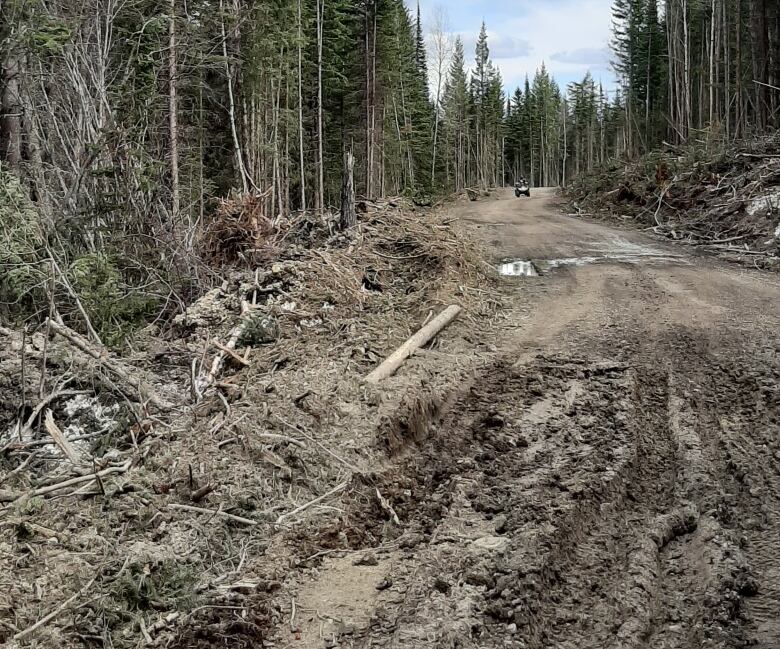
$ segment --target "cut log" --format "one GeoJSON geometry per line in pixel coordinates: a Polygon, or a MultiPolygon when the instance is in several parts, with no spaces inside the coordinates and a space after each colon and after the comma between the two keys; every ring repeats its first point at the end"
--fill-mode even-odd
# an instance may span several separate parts
{"type": "Polygon", "coordinates": [[[461,311],[461,307],[457,305],[451,305],[431,321],[420,329],[365,378],[366,382],[375,384],[392,375],[405,361],[416,350],[426,344],[455,319],[461,311]]]}
{"type": "Polygon", "coordinates": [[[55,422],[53,417],[53,413],[51,409],[47,409],[45,413],[44,422],[44,426],[59,447],[68,459],[74,466],[78,466],[81,462],[78,454],[72,446],[67,438],[55,422]]]}
{"type": "Polygon", "coordinates": [[[161,410],[170,410],[175,406],[160,396],[145,382],[137,376],[139,370],[126,366],[118,360],[110,358],[108,351],[104,348],[99,348],[72,329],[49,318],[48,325],[53,332],[64,338],[80,351],[96,360],[122,383],[141,395],[141,398],[146,399],[161,410]]]}
{"type": "Polygon", "coordinates": [[[479,197],[479,191],[471,188],[466,188],[466,190],[468,197],[470,201],[476,201],[479,197]]]}
{"type": "Polygon", "coordinates": [[[219,345],[220,352],[214,357],[209,372],[197,380],[194,389],[196,396],[196,401],[200,401],[207,389],[217,382],[217,377],[221,370],[228,356],[235,358],[237,355],[234,351],[248,324],[257,313],[257,309],[245,301],[243,301],[241,318],[238,324],[231,332],[227,343],[223,345],[219,345]]]}

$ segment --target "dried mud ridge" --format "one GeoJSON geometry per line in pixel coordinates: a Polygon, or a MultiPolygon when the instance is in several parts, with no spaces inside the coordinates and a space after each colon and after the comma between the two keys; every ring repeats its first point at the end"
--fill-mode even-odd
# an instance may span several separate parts
{"type": "MultiPolygon", "coordinates": [[[[345,627],[324,646],[395,647],[705,647],[774,646],[780,587],[780,551],[774,546],[780,535],[780,438],[777,360],[772,354],[733,349],[715,356],[695,334],[680,330],[670,339],[623,344],[615,356],[632,362],[596,362],[584,356],[540,356],[519,365],[505,359],[477,374],[472,383],[448,403],[421,396],[381,439],[392,459],[387,470],[354,484],[345,497],[346,512],[339,525],[320,536],[320,549],[343,547],[370,551],[387,570],[364,628],[345,627]],[[377,487],[401,520],[398,526],[376,498],[366,497],[366,484],[377,487]]],[[[350,588],[350,584],[331,583],[332,588],[350,588]]]]}

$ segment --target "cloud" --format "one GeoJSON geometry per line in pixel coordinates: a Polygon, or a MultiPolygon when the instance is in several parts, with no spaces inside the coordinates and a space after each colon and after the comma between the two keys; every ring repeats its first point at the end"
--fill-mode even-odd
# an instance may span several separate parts
{"type": "Polygon", "coordinates": [[[605,46],[600,48],[587,47],[570,50],[555,52],[550,56],[552,62],[586,65],[593,68],[605,69],[609,67],[611,59],[611,51],[609,47],[605,46]]]}
{"type": "MultiPolygon", "coordinates": [[[[488,31],[488,45],[491,59],[498,61],[502,59],[508,59],[527,56],[532,53],[532,47],[529,41],[525,39],[503,34],[488,31]]],[[[477,38],[477,35],[470,33],[460,33],[461,39],[463,40],[464,48],[467,57],[474,56],[477,38]]]]}
{"type": "MultiPolygon", "coordinates": [[[[430,21],[438,7],[444,7],[451,33],[462,35],[468,64],[473,65],[474,48],[482,20],[487,24],[490,55],[501,71],[507,93],[522,83],[527,74],[531,79],[542,62],[563,88],[571,81],[580,81],[588,70],[611,91],[615,84],[614,74],[610,65],[608,44],[611,38],[611,0],[459,0],[450,4],[445,0],[420,0],[424,21],[430,21]]],[[[406,0],[408,4],[416,4],[416,0],[406,0]]]]}

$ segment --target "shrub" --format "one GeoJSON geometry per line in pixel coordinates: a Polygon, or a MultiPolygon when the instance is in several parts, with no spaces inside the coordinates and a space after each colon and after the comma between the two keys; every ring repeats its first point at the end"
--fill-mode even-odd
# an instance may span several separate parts
{"type": "Polygon", "coordinates": [[[102,253],[93,253],[79,256],[68,268],[68,279],[105,343],[112,346],[121,344],[125,336],[136,328],[144,326],[154,310],[158,300],[149,296],[133,293],[131,288],[125,285],[116,259],[102,253]]]}
{"type": "Polygon", "coordinates": [[[41,224],[40,215],[19,181],[15,176],[0,169],[0,314],[15,320],[26,315],[45,304],[44,289],[47,274],[42,250],[44,242],[41,224]]]}

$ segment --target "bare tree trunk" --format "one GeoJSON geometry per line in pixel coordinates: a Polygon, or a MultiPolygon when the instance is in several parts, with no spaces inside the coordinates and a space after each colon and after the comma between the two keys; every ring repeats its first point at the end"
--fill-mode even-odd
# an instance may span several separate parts
{"type": "Polygon", "coordinates": [[[567,115],[568,109],[566,100],[562,101],[563,113],[563,137],[564,135],[563,144],[562,169],[562,178],[561,183],[564,188],[566,186],[567,158],[568,145],[567,134],[567,115]]]}
{"type": "MultiPolygon", "coordinates": [[[[34,187],[33,197],[46,221],[50,225],[54,224],[50,197],[47,186],[43,163],[41,134],[39,126],[39,116],[36,112],[32,102],[31,87],[20,88],[20,97],[23,108],[23,130],[25,134],[27,146],[27,156],[34,187]]],[[[26,62],[23,67],[28,68],[26,62]]]]}
{"type": "Polygon", "coordinates": [[[433,33],[434,48],[436,59],[436,68],[437,82],[435,98],[434,127],[432,149],[431,180],[431,186],[435,187],[435,176],[438,138],[441,104],[441,94],[447,60],[450,54],[451,47],[447,31],[446,16],[442,8],[437,8],[434,20],[433,33]]]}
{"type": "Polygon", "coordinates": [[[237,168],[242,184],[242,189],[245,194],[249,192],[249,185],[246,170],[244,166],[243,156],[241,146],[238,135],[235,112],[235,99],[233,89],[233,80],[227,50],[227,38],[224,15],[224,0],[220,0],[222,48],[228,87],[229,113],[229,118],[234,146],[237,168]]]}
{"type": "Polygon", "coordinates": [[[317,39],[318,61],[318,122],[317,126],[318,132],[318,193],[317,208],[321,213],[325,208],[324,188],[324,165],[323,142],[323,108],[322,101],[323,93],[322,82],[323,60],[323,37],[324,15],[324,6],[325,0],[316,0],[317,4],[317,39]]]}
{"type": "Polygon", "coordinates": [[[372,186],[371,171],[369,162],[372,156],[372,142],[371,107],[372,103],[371,92],[372,85],[371,78],[371,35],[369,15],[369,10],[370,4],[366,3],[364,10],[364,22],[365,34],[364,45],[365,83],[365,153],[366,160],[365,177],[365,196],[371,198],[372,186]]]}
{"type": "Polygon", "coordinates": [[[768,13],[766,0],[753,0],[751,11],[751,19],[753,43],[753,66],[755,86],[756,102],[756,123],[759,128],[765,128],[768,123],[770,114],[770,89],[767,84],[769,83],[770,53],[768,13]]]}
{"type": "Polygon", "coordinates": [[[744,121],[744,111],[743,82],[742,78],[743,70],[742,35],[742,23],[741,19],[742,13],[742,0],[737,0],[736,9],[736,55],[737,59],[736,64],[736,120],[735,137],[740,137],[744,131],[745,126],[744,121]]]}
{"type": "Polygon", "coordinates": [[[721,23],[723,32],[722,37],[724,52],[724,89],[723,104],[724,106],[726,137],[728,141],[731,137],[731,106],[732,102],[731,91],[731,44],[729,23],[728,16],[728,3],[724,1],[722,4],[722,14],[721,23]]]}
{"type": "Polygon", "coordinates": [[[302,0],[298,0],[298,103],[298,120],[299,142],[299,165],[301,196],[301,210],[306,212],[305,166],[304,147],[303,118],[303,103],[302,80],[302,0]]]}
{"type": "MultiPolygon", "coordinates": [[[[384,132],[384,129],[380,129],[381,143],[381,147],[380,151],[381,155],[380,162],[380,196],[386,196],[386,164],[384,132]]],[[[383,100],[382,107],[382,124],[384,124],[387,116],[387,109],[386,104],[383,100]]]]}
{"type": "Polygon", "coordinates": [[[353,227],[357,223],[357,218],[355,204],[354,177],[354,156],[351,148],[344,153],[344,161],[342,187],[341,203],[340,226],[342,230],[353,227]]]}
{"type": "Polygon", "coordinates": [[[711,0],[710,11],[709,49],[709,117],[708,121],[711,129],[715,118],[715,48],[716,0],[711,0]]]}
{"type": "Polygon", "coordinates": [[[645,143],[645,147],[649,146],[651,135],[650,129],[651,121],[651,114],[650,110],[651,104],[651,66],[652,48],[653,44],[652,37],[654,31],[651,31],[648,39],[647,54],[646,79],[645,114],[645,130],[644,135],[645,143]]]}
{"type": "Polygon", "coordinates": [[[169,128],[170,150],[171,198],[171,217],[173,228],[179,226],[180,205],[179,159],[178,144],[178,113],[177,90],[177,53],[176,30],[176,0],[170,0],[169,7],[169,50],[168,55],[169,89],[169,128]]]}
{"type": "MultiPolygon", "coordinates": [[[[375,8],[373,14],[372,46],[371,77],[371,115],[370,119],[371,125],[370,129],[371,145],[367,162],[368,174],[371,183],[368,198],[373,198],[374,190],[374,165],[376,142],[376,80],[377,42],[377,13],[375,8]]],[[[380,193],[384,193],[384,184],[381,180],[381,186],[380,193]]],[[[383,136],[380,128],[380,138],[383,136]]]]}
{"type": "Polygon", "coordinates": [[[7,53],[2,65],[2,95],[0,99],[0,112],[3,116],[0,120],[0,158],[13,170],[17,169],[21,161],[21,128],[22,106],[19,90],[19,79],[20,69],[18,57],[12,53],[7,53]]]}

